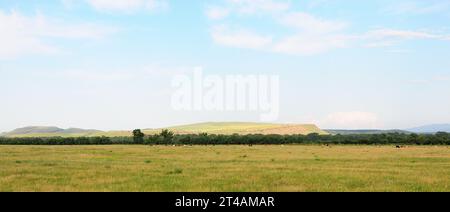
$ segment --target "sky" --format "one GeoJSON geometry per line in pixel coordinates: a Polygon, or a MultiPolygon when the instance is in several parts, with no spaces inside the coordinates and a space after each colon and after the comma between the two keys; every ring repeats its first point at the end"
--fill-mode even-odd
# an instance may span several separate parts
{"type": "Polygon", "coordinates": [[[277,75],[280,80],[279,116],[273,123],[313,123],[322,128],[357,129],[404,129],[427,124],[450,123],[450,0],[373,0],[369,1],[349,0],[204,0],[183,1],[179,0],[32,0],[26,1],[0,0],[0,132],[26,126],[56,126],[65,128],[74,127],[112,130],[162,127],[181,124],[211,121],[259,121],[258,113],[247,111],[178,111],[171,108],[172,80],[176,74],[187,74],[200,67],[206,75],[277,75]]]}

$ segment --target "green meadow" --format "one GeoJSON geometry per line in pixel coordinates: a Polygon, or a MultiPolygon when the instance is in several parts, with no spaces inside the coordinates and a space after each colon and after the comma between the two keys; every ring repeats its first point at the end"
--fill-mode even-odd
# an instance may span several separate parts
{"type": "Polygon", "coordinates": [[[0,191],[314,191],[446,191],[450,191],[450,146],[413,146],[397,149],[392,146],[310,146],[306,145],[240,146],[183,146],[179,147],[165,146],[116,145],[112,146],[0,146],[0,191]]]}

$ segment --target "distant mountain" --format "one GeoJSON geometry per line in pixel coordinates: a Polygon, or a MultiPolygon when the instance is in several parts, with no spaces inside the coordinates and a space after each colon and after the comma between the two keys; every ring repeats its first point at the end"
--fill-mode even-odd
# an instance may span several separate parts
{"type": "Polygon", "coordinates": [[[449,132],[450,134],[450,124],[433,124],[431,125],[427,125],[419,127],[409,129],[407,130],[416,133],[428,133],[445,132],[449,132]]]}
{"type": "Polygon", "coordinates": [[[65,130],[64,129],[64,133],[74,134],[81,133],[99,133],[103,131],[91,129],[86,129],[74,128],[70,128],[65,130]]]}
{"type": "Polygon", "coordinates": [[[327,132],[330,134],[335,135],[339,134],[344,135],[363,134],[375,134],[392,133],[400,133],[407,134],[411,133],[411,132],[403,130],[344,130],[328,129],[323,130],[327,132]]]}
{"type": "Polygon", "coordinates": [[[12,137],[30,137],[37,136],[35,137],[56,136],[68,137],[73,136],[89,136],[90,134],[99,133],[103,131],[88,129],[90,130],[76,128],[64,129],[56,127],[40,126],[28,126],[30,127],[19,128],[9,132],[3,133],[2,132],[1,136],[12,137]]]}
{"type": "Polygon", "coordinates": [[[65,130],[57,127],[53,127],[35,126],[28,126],[30,127],[25,127],[16,129],[6,134],[24,134],[41,133],[55,133],[64,131],[65,130]]]}

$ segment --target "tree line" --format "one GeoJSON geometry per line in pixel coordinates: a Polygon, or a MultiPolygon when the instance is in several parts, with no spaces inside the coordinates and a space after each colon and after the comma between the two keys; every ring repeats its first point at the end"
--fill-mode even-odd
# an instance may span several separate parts
{"type": "Polygon", "coordinates": [[[230,135],[218,135],[202,133],[203,134],[178,135],[168,130],[164,130],[160,133],[155,135],[146,135],[138,129],[133,131],[132,137],[76,137],[24,138],[16,138],[0,137],[0,145],[125,145],[134,144],[157,145],[270,145],[293,144],[352,145],[450,145],[450,133],[441,132],[434,134],[409,134],[395,133],[377,134],[331,135],[320,135],[316,133],[305,135],[261,135],[257,134],[249,135],[240,135],[236,134],[230,135]]]}

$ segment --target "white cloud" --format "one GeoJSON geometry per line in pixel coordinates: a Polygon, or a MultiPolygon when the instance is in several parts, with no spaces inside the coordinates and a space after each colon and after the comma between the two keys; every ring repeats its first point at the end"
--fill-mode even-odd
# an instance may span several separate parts
{"type": "Polygon", "coordinates": [[[168,5],[168,1],[166,0],[86,0],[88,4],[89,4],[97,10],[102,11],[125,12],[132,13],[130,12],[135,12],[141,10],[154,11],[152,10],[162,9],[166,8],[168,5]]]}
{"type": "Polygon", "coordinates": [[[364,47],[369,48],[375,48],[390,47],[394,45],[395,45],[396,42],[384,40],[380,40],[374,41],[372,40],[367,43],[363,45],[364,47]]]}
{"type": "Polygon", "coordinates": [[[190,74],[195,67],[189,66],[176,66],[165,64],[148,64],[144,65],[121,67],[109,68],[103,67],[94,67],[90,66],[84,67],[72,68],[64,70],[51,70],[39,71],[39,73],[46,73],[48,77],[52,77],[57,76],[65,79],[98,82],[111,82],[124,81],[148,79],[151,80],[158,78],[158,80],[164,79],[168,79],[176,75],[185,74],[190,74]]]}
{"type": "Polygon", "coordinates": [[[10,14],[6,14],[0,11],[0,59],[5,59],[13,58],[24,53],[49,53],[54,52],[57,50],[53,47],[45,44],[33,35],[28,32],[30,26],[33,26],[32,22],[30,22],[27,18],[20,15],[14,12],[10,14]]]}
{"type": "Polygon", "coordinates": [[[441,36],[425,32],[415,31],[402,30],[388,29],[379,29],[377,30],[369,31],[368,34],[369,37],[376,39],[392,38],[397,39],[434,39],[441,38],[441,36]]]}
{"type": "Polygon", "coordinates": [[[69,9],[73,7],[75,3],[76,0],[61,0],[61,1],[64,6],[64,7],[69,9]]]}
{"type": "Polygon", "coordinates": [[[408,54],[412,52],[412,50],[404,49],[392,49],[387,51],[388,53],[397,54],[408,54]]]}
{"type": "Polygon", "coordinates": [[[0,10],[0,59],[11,59],[19,56],[28,54],[55,53],[59,51],[58,47],[45,40],[45,38],[78,39],[99,39],[105,37],[106,35],[116,31],[114,28],[100,26],[93,24],[69,24],[47,18],[40,14],[38,14],[32,17],[25,16],[15,11],[7,13],[0,10]]]}
{"type": "Polygon", "coordinates": [[[377,30],[372,30],[366,33],[363,38],[369,42],[365,46],[370,48],[379,47],[385,47],[392,46],[402,41],[409,40],[448,40],[449,36],[448,35],[444,35],[423,31],[406,30],[388,29],[375,29],[377,30]]]}
{"type": "MultiPolygon", "coordinates": [[[[264,51],[288,54],[311,55],[317,54],[337,48],[346,47],[351,37],[346,35],[342,32],[348,25],[346,22],[323,19],[308,13],[293,11],[289,1],[257,0],[225,0],[224,5],[218,6],[211,6],[207,8],[206,13],[209,18],[216,21],[224,19],[234,14],[239,14],[238,18],[244,18],[250,15],[262,15],[279,26],[293,32],[289,34],[280,34],[274,31],[264,35],[256,34],[252,28],[241,27],[240,30],[232,31],[224,29],[223,25],[214,26],[211,35],[214,42],[225,46],[242,48],[259,49],[264,51]]],[[[234,25],[239,25],[239,23],[234,23],[234,25]]]]}
{"type": "Polygon", "coordinates": [[[384,9],[384,12],[395,14],[405,14],[409,15],[412,14],[419,15],[435,13],[448,11],[450,8],[450,1],[446,0],[436,0],[416,1],[411,0],[409,1],[397,2],[384,9]]]}
{"type": "Polygon", "coordinates": [[[312,55],[321,53],[326,52],[333,49],[347,47],[348,43],[351,38],[347,36],[341,35],[322,35],[320,36],[304,34],[300,34],[296,35],[287,37],[280,41],[275,44],[273,51],[281,53],[291,54],[306,55],[312,55]]]}
{"type": "MultiPolygon", "coordinates": [[[[268,32],[263,36],[252,32],[258,31],[251,27],[239,27],[240,31],[218,30],[211,30],[211,35],[214,41],[220,45],[232,47],[258,49],[270,52],[299,55],[313,55],[322,53],[341,48],[346,48],[355,45],[363,46],[368,48],[387,47],[393,46],[403,41],[424,40],[433,40],[450,41],[450,36],[426,31],[389,29],[385,28],[370,30],[364,33],[351,34],[346,31],[351,24],[345,21],[334,19],[327,19],[313,15],[313,14],[295,10],[292,6],[289,1],[255,0],[224,0],[221,5],[211,6],[207,8],[206,15],[213,21],[213,28],[223,25],[224,20],[228,25],[239,26],[241,22],[235,21],[247,18],[251,15],[256,16],[264,22],[276,23],[274,24],[282,30],[272,30],[268,32]]],[[[326,3],[329,1],[319,1],[318,4],[326,3]]],[[[261,26],[257,26],[260,32],[261,26]]]]}
{"type": "Polygon", "coordinates": [[[325,5],[331,2],[329,1],[331,0],[310,0],[307,5],[307,6],[309,9],[314,8],[325,5]]]}
{"type": "Polygon", "coordinates": [[[227,8],[215,6],[211,6],[206,10],[206,14],[209,19],[218,20],[218,19],[222,19],[226,17],[230,14],[230,10],[227,8]]]}
{"type": "Polygon", "coordinates": [[[344,22],[338,21],[332,21],[318,18],[310,14],[302,12],[294,12],[281,16],[280,21],[283,25],[297,29],[303,32],[314,33],[327,33],[334,32],[342,30],[346,28],[348,24],[344,22]]]}
{"type": "Polygon", "coordinates": [[[298,32],[294,35],[285,36],[274,45],[273,51],[277,52],[290,54],[311,55],[322,53],[333,49],[346,47],[348,45],[349,41],[353,39],[352,36],[345,35],[342,31],[347,27],[347,23],[340,21],[335,21],[318,18],[310,14],[302,12],[293,12],[284,15],[279,18],[279,22],[283,25],[296,30],[298,32]]]}
{"type": "Polygon", "coordinates": [[[277,19],[281,25],[294,30],[295,34],[278,36],[277,39],[273,39],[276,34],[264,35],[255,34],[251,29],[242,29],[235,31],[231,31],[222,26],[216,26],[212,31],[211,35],[215,43],[226,46],[242,48],[259,49],[271,52],[299,55],[312,55],[326,52],[333,49],[346,47],[353,38],[341,32],[347,25],[346,23],[325,20],[317,18],[309,14],[303,13],[290,13],[277,19]]]}
{"type": "Polygon", "coordinates": [[[125,81],[133,79],[137,77],[131,73],[125,72],[101,72],[89,70],[90,71],[84,70],[70,70],[63,73],[65,77],[76,80],[87,81],[93,81],[97,82],[102,81],[125,81]]]}
{"type": "Polygon", "coordinates": [[[222,45],[240,48],[261,49],[268,46],[272,43],[272,38],[268,36],[263,36],[255,33],[248,30],[231,30],[226,27],[222,26],[216,26],[212,31],[212,37],[215,43],[222,45]]]}
{"type": "Polygon", "coordinates": [[[328,115],[324,120],[320,121],[320,125],[323,127],[341,129],[371,129],[380,128],[380,123],[377,115],[373,113],[369,112],[355,111],[348,112],[339,112],[333,113],[328,115]]]}
{"type": "Polygon", "coordinates": [[[208,6],[206,10],[206,14],[209,19],[216,20],[223,19],[227,17],[232,14],[247,15],[263,14],[267,13],[271,14],[283,12],[287,10],[291,7],[290,3],[286,1],[262,0],[225,0],[223,5],[218,5],[208,6]]]}
{"type": "Polygon", "coordinates": [[[252,14],[264,12],[273,13],[282,12],[288,10],[291,6],[289,2],[289,1],[264,0],[263,0],[227,0],[228,5],[235,11],[241,14],[252,14]]]}

